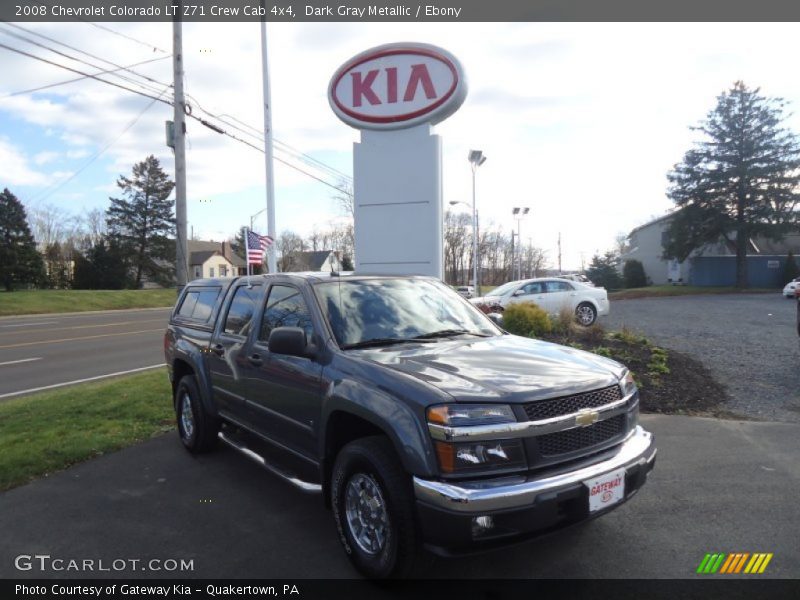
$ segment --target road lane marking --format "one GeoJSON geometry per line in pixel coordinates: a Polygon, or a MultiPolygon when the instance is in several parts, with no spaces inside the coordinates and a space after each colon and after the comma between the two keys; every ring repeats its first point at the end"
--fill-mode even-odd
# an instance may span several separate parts
{"type": "Polygon", "coordinates": [[[41,357],[37,358],[30,358],[11,361],[3,362],[0,363],[0,366],[4,366],[16,364],[29,362],[41,360],[41,357]]]}
{"type": "Polygon", "coordinates": [[[0,346],[0,349],[2,349],[40,345],[44,345],[75,341],[94,339],[117,336],[121,336],[155,332],[164,332],[166,328],[159,328],[157,329],[141,330],[137,331],[116,333],[100,334],[75,338],[61,338],[63,339],[19,343],[0,346]]]}
{"type": "Polygon", "coordinates": [[[30,323],[26,323],[7,325],[0,325],[0,328],[11,328],[29,326],[38,326],[50,324],[58,323],[58,321],[44,321],[46,322],[30,323]]]}
{"type": "Polygon", "coordinates": [[[124,371],[107,374],[66,382],[24,390],[2,394],[0,394],[0,399],[8,398],[24,394],[48,390],[71,385],[89,382],[107,378],[149,370],[166,366],[163,363],[124,371]]]}
{"type": "MultiPolygon", "coordinates": [[[[95,328],[118,326],[135,324],[154,323],[163,323],[166,327],[168,321],[164,319],[151,319],[149,320],[129,321],[103,324],[74,326],[55,328],[50,329],[47,331],[56,331],[73,330],[95,328]]],[[[20,334],[25,333],[24,331],[15,331],[14,334],[20,334]]],[[[3,327],[17,327],[17,325],[5,326],[3,327]]]]}

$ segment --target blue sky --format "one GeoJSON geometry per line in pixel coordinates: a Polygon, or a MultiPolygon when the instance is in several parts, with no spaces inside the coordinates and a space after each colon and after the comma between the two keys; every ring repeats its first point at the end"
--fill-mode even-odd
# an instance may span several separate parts
{"type": "MultiPolygon", "coordinates": [[[[483,227],[490,221],[507,232],[514,226],[512,206],[530,206],[532,215],[522,224],[522,234],[555,258],[558,233],[562,234],[565,267],[579,267],[581,258],[611,247],[615,236],[667,211],[666,173],[696,138],[690,130],[713,106],[717,95],[738,79],[790,101],[795,113],[800,106],[800,81],[795,72],[800,49],[799,24],[461,24],[296,24],[272,24],[269,31],[275,137],[347,174],[352,172],[352,144],[359,134],[336,119],[325,98],[328,80],[339,65],[365,48],[393,41],[420,41],[444,46],[460,59],[468,76],[469,92],[462,109],[435,129],[443,137],[444,201],[472,199],[467,151],[481,148],[489,159],[478,173],[478,203],[483,227]]],[[[150,100],[89,80],[52,88],[46,92],[9,97],[9,93],[70,78],[75,75],[0,49],[4,75],[0,81],[0,185],[14,191],[30,208],[47,204],[75,213],[107,206],[107,197],[116,193],[115,179],[148,154],[155,154],[169,173],[174,172],[171,151],[164,145],[164,121],[172,118],[172,108],[156,102],[122,137],[75,179],[49,196],[47,190],[86,164],[90,157],[122,132],[150,100]]],[[[216,239],[227,237],[265,205],[263,154],[189,121],[187,153],[189,220],[197,236],[216,239]]],[[[185,24],[186,91],[213,114],[228,114],[258,128],[262,125],[259,28],[254,24],[185,24]]],[[[108,26],[157,48],[146,47],[84,23],[22,24],[25,27],[122,65],[163,57],[171,47],[171,24],[117,23],[108,26]]],[[[343,216],[328,187],[276,162],[277,227],[307,234],[343,216]]],[[[3,43],[83,69],[88,69],[7,34],[31,35],[3,23],[0,28],[3,43]]],[[[171,82],[171,60],[165,59],[135,68],[159,82],[171,82]]],[[[800,132],[800,118],[794,114],[788,123],[800,132]]],[[[258,222],[263,231],[267,221],[263,214],[258,222]]]]}

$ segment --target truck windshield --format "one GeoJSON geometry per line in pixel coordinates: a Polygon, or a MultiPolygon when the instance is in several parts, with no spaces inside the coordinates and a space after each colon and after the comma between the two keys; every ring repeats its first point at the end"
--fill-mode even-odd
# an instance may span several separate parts
{"type": "Polygon", "coordinates": [[[486,337],[498,335],[500,331],[482,313],[467,303],[450,288],[432,281],[416,279],[397,278],[326,282],[315,285],[315,290],[323,312],[330,324],[338,344],[343,348],[372,345],[388,345],[405,341],[430,340],[440,337],[467,335],[486,337]]]}

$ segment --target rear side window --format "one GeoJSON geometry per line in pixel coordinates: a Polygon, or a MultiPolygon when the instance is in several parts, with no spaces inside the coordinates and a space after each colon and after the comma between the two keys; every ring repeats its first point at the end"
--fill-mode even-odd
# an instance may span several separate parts
{"type": "Polygon", "coordinates": [[[190,288],[186,293],[177,314],[183,320],[187,320],[199,323],[207,323],[212,313],[213,308],[219,296],[221,289],[220,287],[198,287],[196,288],[190,288]]]}
{"type": "Polygon", "coordinates": [[[247,336],[250,330],[251,323],[253,318],[261,289],[260,285],[247,286],[243,285],[236,289],[226,318],[224,331],[229,334],[236,335],[247,336]]]}

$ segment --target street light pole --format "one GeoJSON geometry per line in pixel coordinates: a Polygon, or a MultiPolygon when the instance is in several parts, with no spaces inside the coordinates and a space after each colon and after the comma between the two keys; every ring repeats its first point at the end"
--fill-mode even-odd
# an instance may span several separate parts
{"type": "MultiPolygon", "coordinates": [[[[528,214],[529,210],[529,207],[513,207],[512,214],[517,221],[518,228],[517,231],[518,248],[517,255],[517,269],[518,279],[522,279],[522,254],[521,231],[521,221],[524,216],[528,214]]],[[[514,260],[514,256],[512,252],[512,273],[513,275],[514,260]]],[[[512,239],[513,237],[513,229],[512,231],[512,239]]]]}
{"type": "Polygon", "coordinates": [[[476,169],[486,161],[486,158],[480,150],[469,150],[468,159],[471,165],[472,173],[472,194],[473,228],[473,284],[475,288],[475,292],[480,296],[480,289],[478,277],[478,233],[477,220],[476,197],[476,169]]]}

